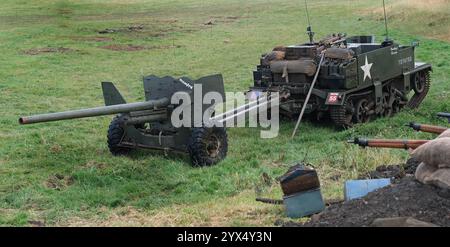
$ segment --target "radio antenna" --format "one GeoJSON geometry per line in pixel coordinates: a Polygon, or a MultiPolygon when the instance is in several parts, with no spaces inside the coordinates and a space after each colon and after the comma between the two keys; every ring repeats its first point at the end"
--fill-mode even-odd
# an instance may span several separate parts
{"type": "Polygon", "coordinates": [[[383,6],[384,14],[385,30],[386,33],[385,34],[386,38],[385,36],[385,41],[388,41],[389,40],[388,25],[387,20],[386,9],[385,4],[385,0],[383,0],[383,6]]]}
{"type": "Polygon", "coordinates": [[[310,40],[310,44],[311,44],[315,43],[313,41],[314,32],[312,30],[309,14],[307,2],[307,0],[303,1],[305,2],[305,9],[308,26],[307,29],[307,35],[308,35],[310,40]]]}

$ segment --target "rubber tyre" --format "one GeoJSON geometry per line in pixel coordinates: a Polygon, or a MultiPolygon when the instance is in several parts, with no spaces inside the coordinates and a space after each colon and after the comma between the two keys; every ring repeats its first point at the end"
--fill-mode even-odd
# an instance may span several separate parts
{"type": "Polygon", "coordinates": [[[121,127],[119,117],[115,117],[111,122],[108,129],[107,138],[108,147],[111,153],[112,154],[116,156],[127,155],[133,149],[118,146],[120,143],[123,137],[124,133],[124,129],[121,127]]]}
{"type": "Polygon", "coordinates": [[[188,150],[191,160],[192,164],[195,166],[210,166],[215,164],[225,158],[228,150],[227,135],[225,128],[216,127],[210,128],[203,127],[199,128],[191,128],[191,134],[188,145],[188,150]]]}

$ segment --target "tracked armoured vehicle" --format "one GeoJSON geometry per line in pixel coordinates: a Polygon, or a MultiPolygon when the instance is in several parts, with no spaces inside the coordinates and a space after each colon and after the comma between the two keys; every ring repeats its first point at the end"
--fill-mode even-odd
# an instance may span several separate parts
{"type": "Polygon", "coordinates": [[[270,52],[261,56],[260,64],[254,72],[254,83],[249,92],[253,97],[262,93],[279,92],[282,97],[280,104],[280,114],[289,117],[294,117],[300,113],[316,73],[319,69],[316,83],[312,91],[310,99],[306,104],[305,113],[318,119],[331,119],[334,124],[341,127],[350,127],[357,123],[365,123],[377,117],[389,117],[406,107],[415,108],[419,106],[426,96],[430,87],[430,73],[433,67],[429,64],[416,61],[414,52],[416,45],[404,46],[387,39],[383,42],[376,44],[374,36],[361,36],[347,37],[343,34],[334,34],[314,43],[310,35],[310,42],[297,45],[276,47],[270,52]],[[319,68],[319,64],[323,54],[323,60],[319,68]]]}

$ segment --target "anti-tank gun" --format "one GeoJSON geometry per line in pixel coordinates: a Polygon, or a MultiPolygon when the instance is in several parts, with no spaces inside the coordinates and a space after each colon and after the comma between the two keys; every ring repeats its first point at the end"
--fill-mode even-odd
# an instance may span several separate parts
{"type": "MultiPolygon", "coordinates": [[[[223,80],[221,75],[213,75],[194,80],[184,77],[180,78],[149,76],[145,77],[143,81],[145,96],[145,102],[127,103],[112,82],[103,82],[102,87],[105,106],[93,108],[23,117],[19,119],[19,124],[30,124],[62,120],[110,115],[117,115],[110,123],[107,136],[107,141],[110,152],[114,155],[125,155],[137,148],[152,149],[188,153],[194,165],[202,166],[214,164],[225,158],[227,151],[227,136],[225,128],[216,126],[206,127],[203,122],[203,115],[212,109],[213,104],[194,105],[194,97],[202,97],[210,92],[218,93],[225,101],[223,80]],[[190,121],[185,125],[174,124],[171,118],[174,111],[187,107],[191,110],[188,112],[190,121]],[[176,93],[180,93],[192,100],[188,103],[183,100],[172,103],[172,98],[176,93]],[[201,115],[200,121],[195,114],[201,115]]],[[[188,115],[180,117],[185,120],[188,115]]]]}

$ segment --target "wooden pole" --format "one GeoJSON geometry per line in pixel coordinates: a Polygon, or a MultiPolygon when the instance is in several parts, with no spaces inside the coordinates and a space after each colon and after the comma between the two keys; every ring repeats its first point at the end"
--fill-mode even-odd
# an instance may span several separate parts
{"type": "Polygon", "coordinates": [[[293,139],[300,124],[304,114],[305,110],[310,98],[313,89],[315,85],[320,71],[321,65],[323,63],[324,55],[325,57],[325,53],[323,50],[321,57],[316,73],[312,83],[311,84],[310,88],[304,103],[300,114],[293,132],[291,138],[292,139],[293,139]]]}

